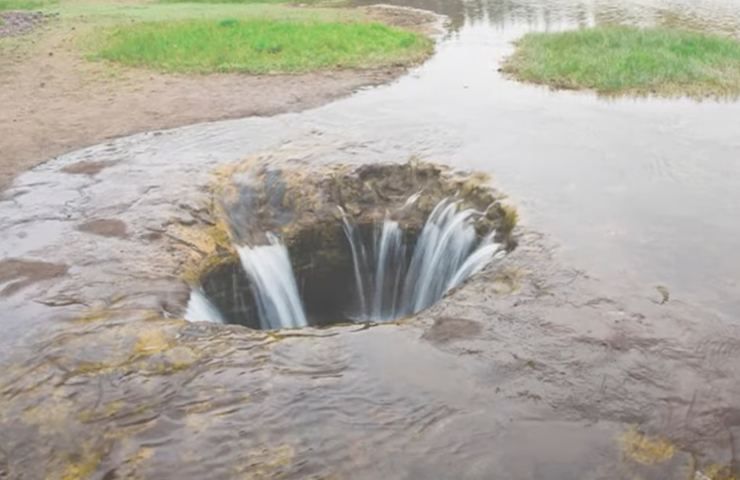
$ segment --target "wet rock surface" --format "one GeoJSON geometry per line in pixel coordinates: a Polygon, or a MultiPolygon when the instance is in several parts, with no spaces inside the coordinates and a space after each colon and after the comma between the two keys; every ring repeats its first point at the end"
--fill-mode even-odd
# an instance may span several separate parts
{"type": "Polygon", "coordinates": [[[7,258],[0,261],[0,284],[6,284],[0,291],[0,296],[7,296],[35,283],[55,278],[65,274],[69,268],[65,265],[61,264],[55,264],[39,261],[7,258]]]}
{"type": "Polygon", "coordinates": [[[314,246],[320,250],[321,244],[344,242],[341,221],[343,214],[355,224],[371,226],[388,218],[398,222],[406,230],[418,232],[435,206],[444,198],[459,198],[462,208],[472,208],[482,213],[476,222],[478,231],[497,231],[497,240],[511,248],[515,247],[515,241],[511,235],[516,219],[502,202],[503,197],[490,187],[490,178],[483,174],[471,174],[455,171],[447,167],[413,160],[406,163],[380,163],[358,166],[342,164],[304,168],[300,165],[277,167],[257,161],[249,161],[219,172],[228,179],[216,188],[215,195],[231,238],[237,243],[262,244],[267,231],[285,236],[285,243],[291,245],[294,236],[313,230],[316,236],[326,235],[339,238],[317,238],[314,246]]]}
{"type": "Polygon", "coordinates": [[[11,478],[42,477],[50,472],[86,471],[113,476],[147,478],[176,473],[183,478],[232,478],[236,476],[304,478],[313,475],[377,479],[378,468],[392,478],[444,475],[459,478],[489,478],[492,471],[505,478],[688,478],[697,462],[730,462],[733,456],[730,439],[739,426],[732,413],[734,369],[723,362],[706,364],[698,330],[687,330],[686,319],[676,312],[651,312],[651,302],[593,302],[593,281],[582,275],[555,267],[536,237],[524,236],[525,244],[504,259],[504,268],[528,266],[518,294],[496,294],[491,287],[497,272],[483,273],[442,303],[414,319],[391,325],[268,333],[234,327],[163,320],[156,310],[109,309],[90,313],[67,323],[59,332],[38,338],[3,361],[3,434],[7,455],[0,463],[11,478]],[[710,374],[717,390],[697,398],[694,387],[710,374]]]}
{"type": "Polygon", "coordinates": [[[281,233],[289,244],[291,235],[306,229],[322,230],[322,224],[340,224],[343,210],[355,224],[370,225],[389,217],[399,222],[405,229],[420,230],[430,212],[442,198],[458,197],[466,208],[473,208],[484,213],[478,223],[499,232],[498,239],[513,248],[514,240],[509,237],[515,223],[507,215],[499,194],[491,188],[489,177],[483,174],[463,174],[443,166],[412,160],[404,164],[385,163],[357,166],[342,164],[304,168],[299,164],[295,166],[274,166],[256,159],[219,172],[228,179],[216,191],[217,196],[232,235],[237,241],[252,244],[263,243],[265,232],[281,233]],[[408,208],[403,207],[411,197],[416,198],[408,208]]]}
{"type": "Polygon", "coordinates": [[[126,224],[120,220],[114,219],[94,219],[96,220],[91,220],[78,225],[78,230],[89,233],[106,237],[114,237],[125,238],[128,236],[126,224]]]}
{"type": "Polygon", "coordinates": [[[61,169],[62,172],[72,174],[80,174],[93,176],[110,166],[112,166],[115,162],[94,161],[89,160],[85,161],[82,161],[68,165],[61,169]]]}
{"type": "MultiPolygon", "coordinates": [[[[728,471],[737,458],[734,439],[740,431],[738,362],[740,333],[735,325],[675,299],[661,306],[649,296],[613,295],[600,281],[561,265],[542,236],[522,228],[517,235],[520,245],[496,266],[483,271],[432,308],[412,318],[385,325],[359,325],[275,332],[181,321],[192,266],[230,246],[217,212],[223,190],[212,188],[250,175],[259,179],[259,167],[205,170],[203,163],[177,163],[177,174],[154,176],[135,159],[125,159],[93,175],[70,175],[61,170],[90,156],[107,161],[105,152],[94,149],[49,163],[24,177],[0,205],[4,263],[19,273],[2,277],[4,289],[30,267],[44,274],[2,297],[5,334],[0,345],[0,436],[0,472],[11,478],[155,478],[176,475],[180,478],[305,478],[309,477],[370,478],[595,478],[682,478],[728,471]],[[77,228],[91,218],[116,218],[127,225],[128,237],[92,235],[77,228]],[[69,266],[64,271],[27,262],[69,266]]],[[[257,159],[285,172],[315,171],[318,166],[289,152],[270,152],[257,159]]],[[[361,176],[357,186],[372,185],[371,167],[361,176]]]]}
{"type": "Polygon", "coordinates": [[[441,344],[458,340],[475,337],[482,332],[482,325],[475,321],[463,318],[437,317],[431,327],[426,330],[422,338],[431,342],[441,344]]]}
{"type": "MultiPolygon", "coordinates": [[[[404,302],[404,282],[386,284],[385,293],[389,295],[385,315],[380,314],[383,293],[376,297],[376,316],[370,317],[364,307],[366,291],[358,292],[355,276],[367,270],[366,266],[354,266],[354,247],[348,241],[346,228],[357,228],[357,235],[374,243],[384,222],[393,222],[402,234],[403,253],[394,258],[399,270],[388,278],[365,280],[376,286],[397,276],[406,275],[411,261],[411,249],[417,246],[420,234],[432,211],[444,200],[452,200],[454,209],[471,211],[470,228],[476,244],[490,235],[503,254],[516,246],[512,231],[517,217],[512,207],[503,206],[501,195],[490,187],[488,176],[464,174],[440,165],[412,160],[405,164],[383,163],[359,166],[340,164],[308,169],[297,166],[275,166],[261,162],[249,161],[220,171],[221,180],[214,187],[215,207],[210,234],[217,246],[188,268],[187,278],[213,305],[227,322],[260,329],[253,285],[246,275],[234,246],[256,247],[271,244],[277,237],[285,246],[309,324],[314,326],[356,322],[361,317],[387,320],[410,312],[395,311],[389,301],[404,302]]],[[[377,247],[362,244],[363,252],[377,247]]],[[[189,320],[206,320],[198,317],[189,320]]],[[[463,246],[461,252],[468,254],[463,246]]]]}

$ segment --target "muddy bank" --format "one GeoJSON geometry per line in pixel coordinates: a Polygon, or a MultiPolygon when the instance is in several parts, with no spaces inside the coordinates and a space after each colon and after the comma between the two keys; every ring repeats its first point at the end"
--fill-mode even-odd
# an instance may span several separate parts
{"type": "MultiPolygon", "coordinates": [[[[22,177],[28,188],[14,187],[11,200],[0,203],[3,252],[17,287],[2,293],[5,332],[0,373],[1,429],[0,471],[12,478],[142,477],[217,478],[304,478],[309,477],[366,478],[389,477],[605,479],[726,478],[737,457],[734,440],[740,432],[738,358],[740,333],[734,325],[674,299],[663,305],[648,297],[614,295],[605,284],[560,264],[541,235],[520,228],[516,249],[429,310],[399,322],[375,326],[349,326],[276,333],[178,320],[187,297],[188,270],[228,243],[213,207],[221,202],[219,184],[259,171],[228,168],[206,173],[202,164],[144,166],[129,158],[91,173],[78,155],[53,162],[22,177]],[[153,177],[156,168],[169,174],[153,177]]],[[[312,152],[317,158],[295,160],[293,152],[272,151],[255,160],[312,173],[325,152],[312,152]]]]}
{"type": "MultiPolygon", "coordinates": [[[[252,116],[266,116],[309,109],[350,94],[361,88],[389,82],[403,74],[409,66],[394,66],[383,69],[321,72],[297,75],[270,75],[260,76],[224,74],[202,76],[168,75],[140,70],[129,70],[101,63],[87,62],[75,42],[83,25],[55,24],[34,35],[23,48],[7,48],[0,52],[0,101],[4,112],[0,120],[0,190],[6,188],[17,174],[47,159],[75,149],[138,132],[169,128],[201,122],[252,116]]],[[[375,6],[363,8],[370,19],[429,34],[439,31],[440,16],[417,10],[392,7],[375,6]]]]}

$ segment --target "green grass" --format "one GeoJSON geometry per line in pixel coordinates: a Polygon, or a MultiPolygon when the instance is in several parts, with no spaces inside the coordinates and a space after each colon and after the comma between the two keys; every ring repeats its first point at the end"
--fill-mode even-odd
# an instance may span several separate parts
{"type": "MultiPolygon", "coordinates": [[[[191,20],[218,20],[226,18],[247,19],[261,18],[266,19],[297,20],[344,21],[361,20],[365,18],[360,11],[349,9],[305,7],[297,8],[290,5],[273,3],[137,3],[116,3],[65,1],[52,10],[59,14],[61,19],[79,24],[82,19],[86,25],[99,27],[125,24],[134,21],[149,22],[191,20]]],[[[95,43],[101,38],[94,38],[95,43]]]]}
{"type": "Polygon", "coordinates": [[[239,5],[262,4],[297,4],[315,6],[335,7],[344,5],[348,3],[346,0],[158,0],[159,3],[166,4],[200,4],[223,5],[239,5]]]}
{"type": "Polygon", "coordinates": [[[300,21],[292,21],[261,19],[228,19],[220,21],[204,20],[192,20],[173,22],[147,22],[113,29],[101,39],[102,44],[94,57],[139,67],[147,67],[169,72],[211,73],[216,72],[273,73],[294,73],[337,68],[366,68],[396,64],[409,64],[425,58],[433,48],[431,40],[417,34],[373,23],[300,21]]]}
{"type": "Polygon", "coordinates": [[[567,89],[591,89],[606,95],[620,94],[707,97],[737,97],[740,93],[740,42],[727,37],[661,28],[642,29],[610,26],[556,33],[530,33],[518,41],[516,51],[503,65],[503,71],[521,80],[567,89]]]}
{"type": "Polygon", "coordinates": [[[41,9],[52,4],[56,4],[58,0],[0,0],[0,11],[23,10],[32,10],[41,9]]]}
{"type": "Polygon", "coordinates": [[[263,4],[285,4],[302,5],[331,7],[346,6],[349,2],[346,0],[158,0],[159,3],[166,4],[199,4],[222,5],[240,5],[263,4]]]}
{"type": "Polygon", "coordinates": [[[244,4],[267,3],[290,3],[292,0],[159,0],[160,3],[197,3],[220,4],[244,4]]]}

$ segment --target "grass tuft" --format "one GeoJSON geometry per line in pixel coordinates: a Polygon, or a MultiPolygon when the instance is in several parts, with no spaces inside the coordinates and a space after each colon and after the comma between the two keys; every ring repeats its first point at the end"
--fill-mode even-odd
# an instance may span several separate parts
{"type": "Polygon", "coordinates": [[[280,4],[286,4],[319,7],[335,7],[349,4],[347,0],[157,0],[161,4],[185,4],[236,5],[246,5],[269,4],[275,5],[280,4]]]}
{"type": "Polygon", "coordinates": [[[519,215],[517,210],[514,206],[507,204],[502,205],[503,215],[504,213],[502,222],[501,229],[508,237],[511,233],[517,225],[519,221],[519,215]]]}
{"type": "Polygon", "coordinates": [[[740,93],[740,42],[730,38],[693,32],[661,28],[642,29],[616,26],[607,26],[560,33],[530,33],[517,42],[517,50],[504,64],[503,71],[518,79],[565,89],[591,89],[606,95],[618,94],[707,97],[737,97],[740,93]]]}
{"type": "Polygon", "coordinates": [[[223,19],[219,21],[197,20],[174,22],[143,23],[114,29],[105,36],[96,57],[132,66],[153,68],[168,72],[210,73],[215,72],[238,72],[258,74],[271,73],[295,73],[334,68],[363,68],[412,63],[424,58],[432,51],[432,42],[424,36],[375,23],[355,23],[300,21],[223,19]]]}

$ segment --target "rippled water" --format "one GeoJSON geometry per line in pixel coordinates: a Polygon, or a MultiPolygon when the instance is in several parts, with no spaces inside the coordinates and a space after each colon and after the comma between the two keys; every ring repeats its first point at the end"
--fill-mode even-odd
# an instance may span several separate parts
{"type": "Polygon", "coordinates": [[[680,297],[693,299],[731,314],[740,312],[740,258],[734,253],[740,233],[740,223],[732,220],[740,215],[740,104],[678,100],[605,100],[588,93],[552,92],[544,88],[524,86],[503,78],[495,69],[512,48],[511,42],[528,31],[561,29],[612,22],[646,25],[655,24],[714,30],[739,37],[740,1],[571,1],[494,1],[446,2],[403,0],[394,3],[432,9],[450,16],[454,32],[440,44],[438,55],[412,77],[390,87],[344,103],[321,117],[323,128],[334,130],[359,125],[381,144],[389,154],[407,147],[410,139],[427,139],[422,154],[437,159],[454,158],[455,164],[491,171],[502,188],[521,206],[526,222],[557,237],[568,257],[590,273],[645,290],[662,283],[680,297]],[[357,116],[352,108],[338,121],[330,114],[347,107],[357,107],[357,116]]]}
{"type": "Polygon", "coordinates": [[[176,155],[182,162],[232,158],[274,148],[311,161],[355,161],[402,160],[413,155],[466,168],[488,171],[519,208],[525,223],[551,236],[561,247],[563,258],[585,271],[609,282],[615,288],[652,294],[659,284],[669,289],[672,298],[683,299],[729,315],[740,312],[740,258],[736,254],[740,224],[740,122],[740,103],[678,99],[604,99],[587,92],[553,92],[546,88],[524,85],[504,78],[497,70],[501,60],[513,50],[512,42],[528,31],[569,28],[606,22],[678,25],[687,28],[703,28],[738,36],[740,31],[740,2],[712,0],[577,1],[573,0],[401,1],[395,3],[430,9],[450,16],[451,32],[440,41],[435,57],[392,85],[370,89],[316,110],[266,119],[247,119],[179,129],[162,136],[132,141],[136,155],[154,164],[176,155]]]}
{"type": "MultiPolygon", "coordinates": [[[[623,0],[618,1],[604,0],[478,0],[474,1],[454,0],[390,0],[384,3],[430,10],[449,17],[451,30],[455,32],[464,31],[475,25],[487,25],[500,31],[520,27],[539,30],[564,27],[583,26],[605,23],[624,23],[643,26],[655,25],[718,31],[735,36],[738,32],[737,1],[731,0],[623,0]]],[[[370,0],[354,0],[355,5],[369,5],[377,2],[370,0]]]]}

